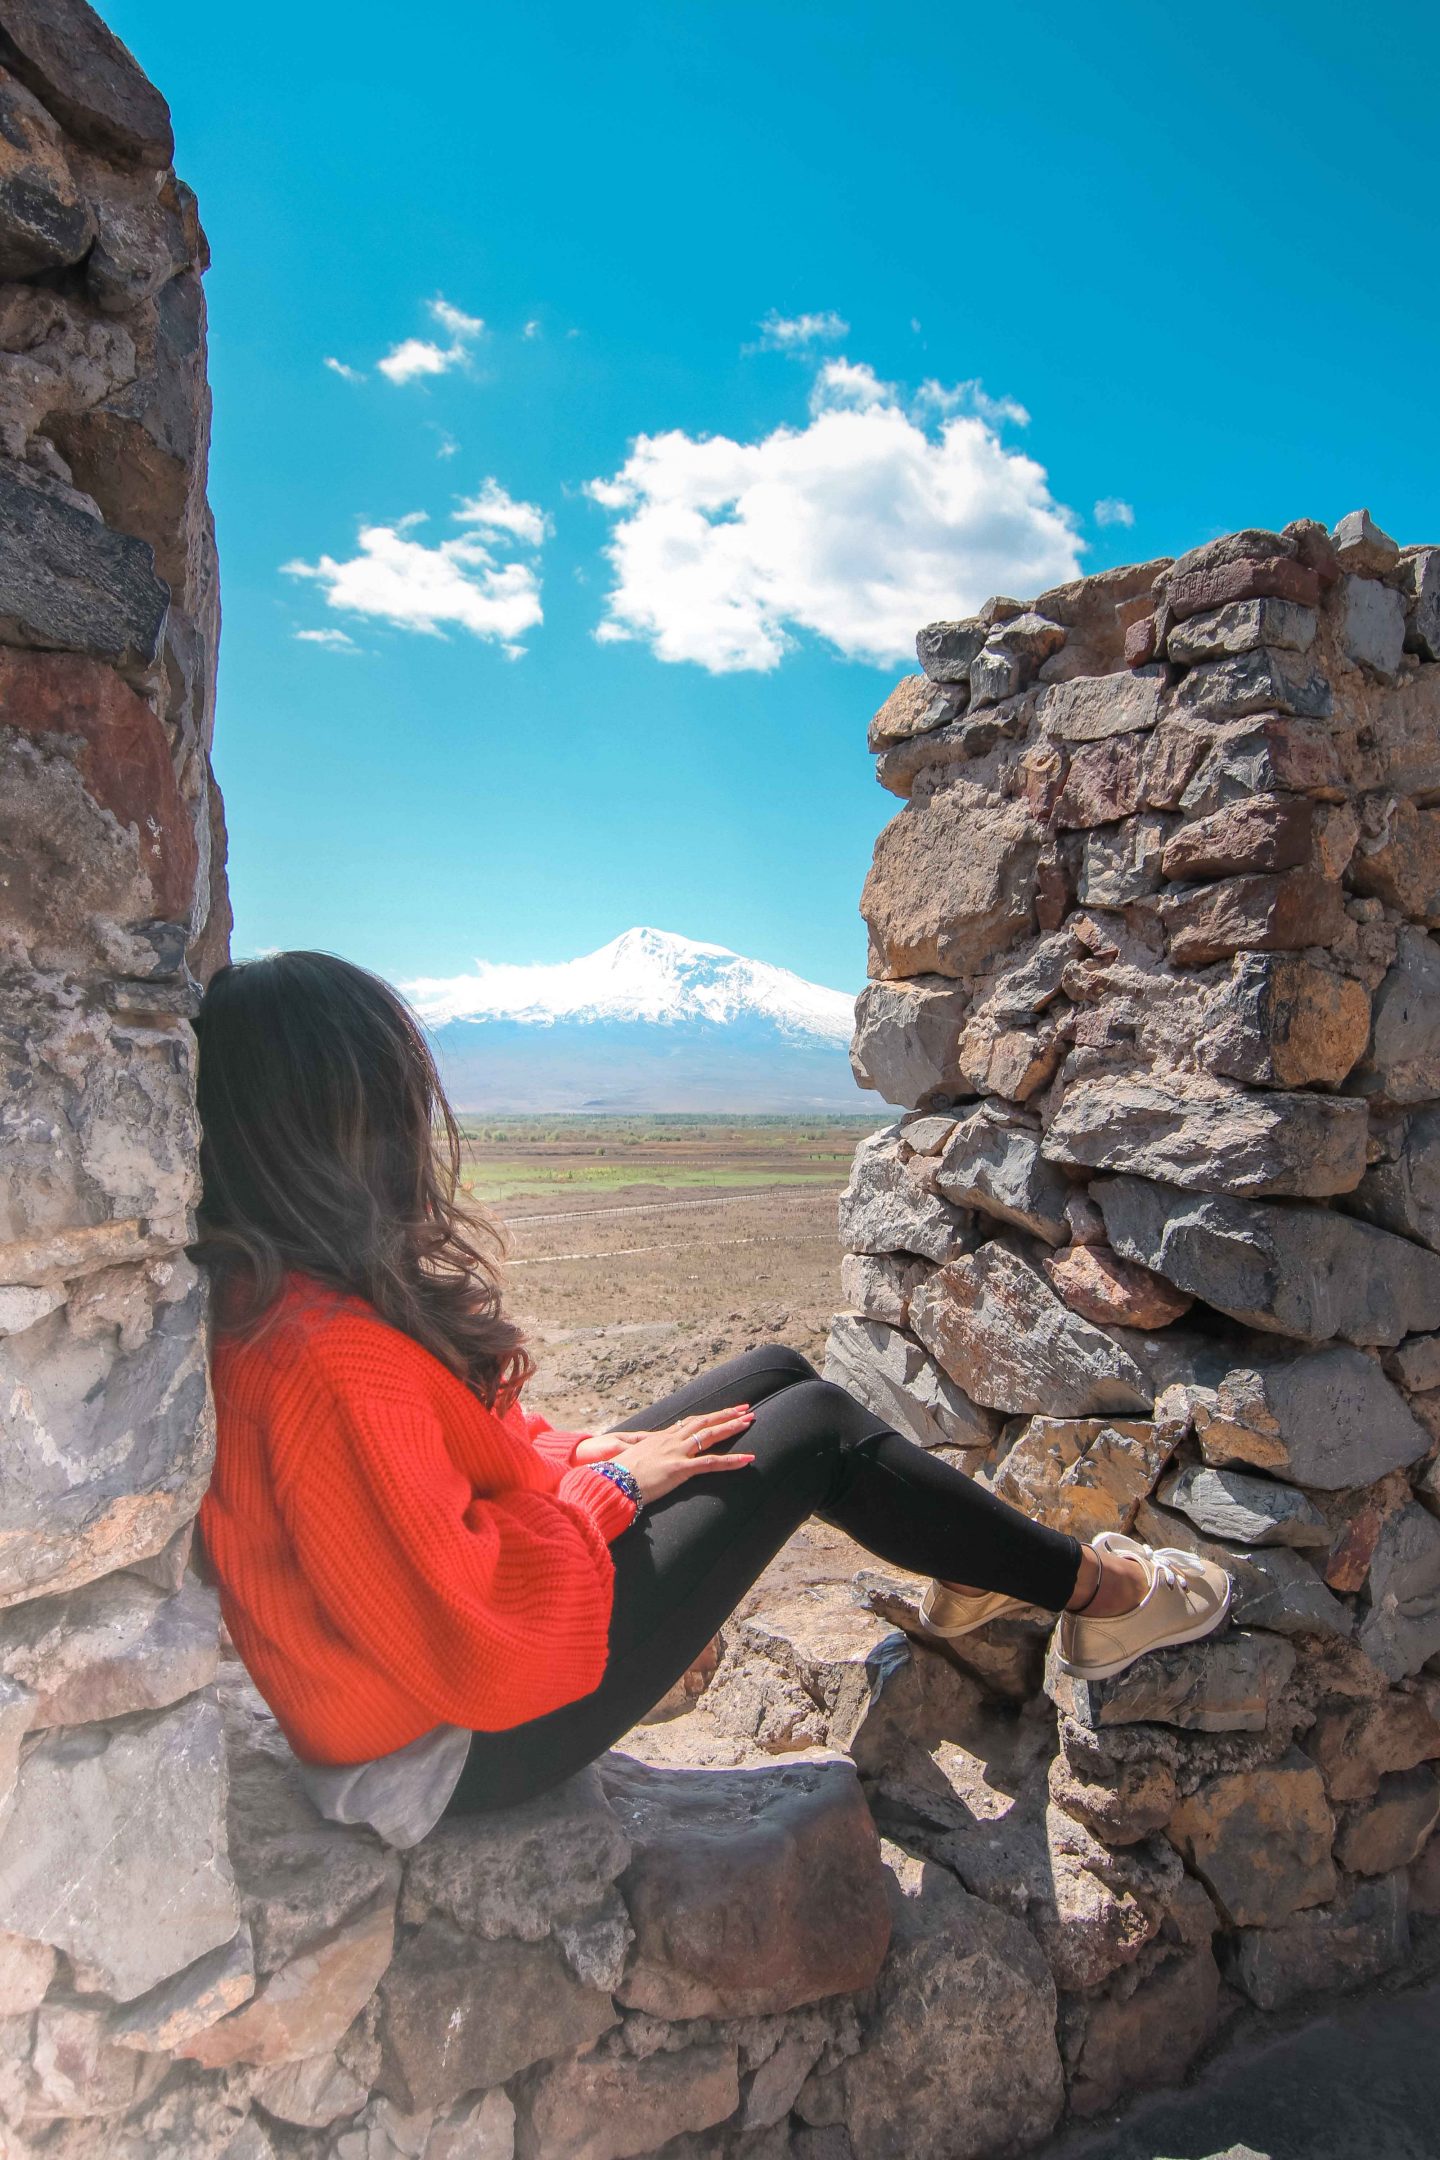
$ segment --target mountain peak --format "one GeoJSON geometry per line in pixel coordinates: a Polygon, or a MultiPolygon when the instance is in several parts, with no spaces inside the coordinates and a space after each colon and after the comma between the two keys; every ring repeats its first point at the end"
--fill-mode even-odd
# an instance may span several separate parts
{"type": "Polygon", "coordinates": [[[646,1021],[661,1024],[689,1021],[722,1025],[761,1016],[783,1033],[847,1042],[855,1021],[852,995],[810,982],[790,970],[742,956],[728,948],[648,926],[636,926],[591,953],[566,962],[521,965],[477,960],[471,973],[451,978],[420,978],[402,986],[424,1021],[432,1028],[456,1022],[505,1020],[545,1026],[560,1022],[646,1021]]]}

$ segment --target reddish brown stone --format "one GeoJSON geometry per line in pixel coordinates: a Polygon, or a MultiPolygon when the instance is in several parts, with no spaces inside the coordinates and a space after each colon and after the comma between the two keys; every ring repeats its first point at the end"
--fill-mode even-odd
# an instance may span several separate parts
{"type": "Polygon", "coordinates": [[[1298,562],[1315,571],[1323,587],[1333,585],[1340,575],[1340,568],[1333,543],[1326,528],[1314,519],[1300,519],[1291,522],[1283,530],[1281,537],[1294,543],[1298,562]]]}
{"type": "Polygon", "coordinates": [[[1105,1994],[1067,2000],[1062,2019],[1062,2039],[1069,2073],[1068,2096],[1073,2113],[1084,2118],[1109,2109],[1138,2091],[1181,2082],[1192,2060],[1220,2023],[1220,1975],[1208,1942],[1190,1950],[1158,1947],[1117,1977],[1105,1994]]]}
{"type": "Polygon", "coordinates": [[[1019,768],[1023,797],[1034,816],[1040,820],[1048,822],[1053,814],[1065,776],[1067,761],[1065,753],[1055,745],[1040,743],[1027,750],[1020,761],[1019,768]]]}
{"type": "Polygon", "coordinates": [[[1098,1325],[1121,1325],[1148,1331],[1171,1325],[1189,1309],[1192,1299],[1146,1268],[1119,1258],[1108,1246],[1082,1244],[1070,1247],[1042,1263],[1049,1281],[1068,1307],[1098,1325]]]}
{"type": "Polygon", "coordinates": [[[1355,1593],[1362,1589],[1367,1578],[1385,1518],[1378,1507],[1371,1505],[1360,1509],[1342,1528],[1330,1550],[1324,1569],[1324,1580],[1331,1589],[1341,1593],[1355,1593]]]}
{"type": "Polygon", "coordinates": [[[759,1769],[693,1770],[648,1765],[615,1753],[601,1764],[604,1787],[632,1842],[633,1856],[620,1884],[637,1938],[617,1993],[620,2002],[660,2017],[769,2015],[872,1984],[884,1961],[890,1920],[875,1826],[850,1762],[808,1761],[759,1769]]]}
{"type": "Polygon", "coordinates": [[[1211,735],[1185,723],[1165,723],[1158,727],[1147,743],[1142,783],[1142,798],[1147,807],[1170,810],[1178,808],[1182,796],[1210,745],[1211,735]]]}
{"type": "Polygon", "coordinates": [[[1382,1776],[1440,1757],[1440,1725],[1420,1696],[1392,1689],[1373,1699],[1324,1701],[1302,1745],[1321,1768],[1330,1797],[1335,1801],[1368,1799],[1376,1793],[1382,1776]]]}
{"type": "Polygon", "coordinates": [[[957,686],[937,685],[922,674],[904,676],[872,719],[867,736],[868,748],[879,751],[939,727],[954,719],[964,710],[965,692],[957,686]]]}
{"type": "Polygon", "coordinates": [[[1056,852],[1040,856],[1036,866],[1036,919],[1039,930],[1048,933],[1059,929],[1071,907],[1074,897],[1074,884],[1063,856],[1056,852]]]}
{"type": "Polygon", "coordinates": [[[1042,593],[1034,604],[1036,613],[1067,628],[1065,647],[1046,661],[1040,671],[1040,681],[1051,683],[1111,673],[1121,666],[1124,633],[1132,621],[1152,609],[1155,581],[1171,567],[1169,558],[1158,558],[1150,562],[1115,568],[1042,593]]]}
{"type": "Polygon", "coordinates": [[[1145,755],[1143,736],[1125,733],[1084,745],[1075,751],[1056,804],[1053,822],[1062,829],[1079,829],[1114,822],[1135,812],[1141,800],[1141,773],[1145,755]]]}
{"type": "Polygon", "coordinates": [[[1440,810],[1418,809],[1405,797],[1369,797],[1365,804],[1360,841],[1350,864],[1350,882],[1360,894],[1372,895],[1406,915],[1433,927],[1440,923],[1440,810]]]}
{"type": "Polygon", "coordinates": [[[1232,804],[1177,831],[1165,846],[1161,863],[1166,879],[1222,877],[1249,872],[1278,872],[1300,867],[1309,861],[1314,817],[1313,804],[1305,797],[1260,796],[1232,804]]]}
{"type": "Polygon", "coordinates": [[[1341,887],[1305,872],[1294,871],[1281,875],[1242,876],[1225,880],[1160,904],[1171,959],[1176,965],[1201,967],[1240,951],[1293,950],[1331,943],[1343,933],[1346,923],[1341,887]]]}
{"type": "Polygon", "coordinates": [[[1177,621],[1236,602],[1263,597],[1277,597],[1314,607],[1318,602],[1321,582],[1314,570],[1288,556],[1281,555],[1262,559],[1240,559],[1173,576],[1167,586],[1167,600],[1177,621]]]}
{"type": "Polygon", "coordinates": [[[1152,609],[1126,629],[1124,641],[1124,656],[1127,667],[1136,668],[1146,665],[1155,659],[1157,642],[1156,620],[1152,609]]]}
{"type": "Polygon", "coordinates": [[[189,918],[198,865],[195,836],[173,772],[164,728],[148,705],[108,666],[78,655],[0,648],[0,724],[34,737],[78,738],[81,746],[74,760],[89,796],[137,835],[141,858],[153,887],[156,917],[169,921],[189,918]]]}

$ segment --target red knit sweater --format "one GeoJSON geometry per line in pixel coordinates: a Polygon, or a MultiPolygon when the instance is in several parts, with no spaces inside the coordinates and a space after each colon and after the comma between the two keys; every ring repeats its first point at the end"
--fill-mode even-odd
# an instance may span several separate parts
{"type": "Polygon", "coordinates": [[[576,1439],[517,1406],[497,1416],[420,1345],[382,1320],[370,1304],[291,1274],[276,1308],[250,1336],[221,1335],[214,1358],[218,1446],[214,1479],[200,1509],[204,1542],[220,1586],[222,1613],[240,1656],[299,1756],[318,1763],[352,1763],[390,1752],[442,1723],[499,1731],[591,1693],[604,1672],[614,1575],[609,1542],[633,1520],[634,1506],[612,1480],[570,1460],[576,1439]]]}

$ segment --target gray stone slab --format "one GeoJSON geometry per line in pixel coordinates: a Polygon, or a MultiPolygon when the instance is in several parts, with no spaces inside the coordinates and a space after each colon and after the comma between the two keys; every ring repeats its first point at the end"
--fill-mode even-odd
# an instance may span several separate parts
{"type": "Polygon", "coordinates": [[[156,575],[150,546],[111,529],[34,481],[20,478],[14,464],[0,468],[0,640],[16,645],[83,653],[134,672],[149,667],[158,657],[169,604],[169,589],[156,575]]]}
{"type": "Polygon", "coordinates": [[[1392,1346],[1408,1333],[1440,1328],[1440,1257],[1387,1232],[1328,1211],[1223,1196],[1189,1194],[1172,1185],[1118,1176],[1096,1180],[1092,1187],[1114,1248],[1218,1309],[1257,1328],[1320,1343],[1337,1335],[1356,1344],[1392,1346]]]}

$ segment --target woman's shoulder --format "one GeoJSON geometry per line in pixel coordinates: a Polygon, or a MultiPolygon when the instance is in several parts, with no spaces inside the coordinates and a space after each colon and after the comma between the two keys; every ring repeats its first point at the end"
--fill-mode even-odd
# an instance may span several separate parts
{"type": "Polygon", "coordinates": [[[381,1376],[392,1371],[413,1386],[436,1362],[418,1342],[387,1321],[366,1298],[292,1269],[284,1275],[278,1295],[253,1319],[238,1324],[223,1317],[216,1345],[216,1364],[232,1371],[292,1371],[302,1364],[334,1378],[360,1369],[381,1376]]]}

